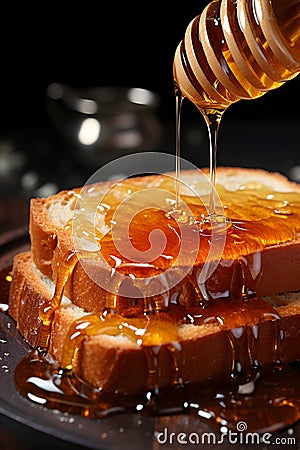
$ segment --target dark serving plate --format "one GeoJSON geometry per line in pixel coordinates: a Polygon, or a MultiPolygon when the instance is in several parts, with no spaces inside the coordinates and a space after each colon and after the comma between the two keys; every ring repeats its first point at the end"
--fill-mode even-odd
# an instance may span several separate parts
{"type": "MultiPolygon", "coordinates": [[[[38,449],[43,447],[43,437],[51,436],[54,440],[58,438],[55,444],[57,450],[71,443],[88,448],[103,450],[140,450],[157,449],[162,448],[167,449],[188,448],[193,449],[198,447],[232,449],[234,444],[236,449],[249,449],[249,443],[241,442],[228,442],[218,443],[219,437],[211,426],[193,415],[183,414],[153,417],[127,413],[111,416],[101,419],[93,419],[49,409],[32,402],[21,396],[14,386],[14,371],[17,364],[26,354],[31,349],[24,341],[16,328],[14,321],[5,310],[9,288],[9,282],[6,278],[9,273],[14,255],[30,248],[28,229],[25,227],[0,235],[0,302],[1,306],[0,319],[0,411],[4,421],[8,420],[12,433],[14,433],[14,423],[16,428],[21,426],[24,432],[23,439],[32,439],[32,433],[37,432],[40,440],[38,449]],[[204,433],[211,433],[210,444],[207,437],[205,444],[196,444],[196,438],[204,433]],[[161,433],[158,440],[156,433],[161,433]]],[[[272,444],[276,443],[278,448],[283,448],[291,436],[294,438],[292,448],[300,448],[300,424],[294,427],[273,435],[269,439],[272,444]]],[[[266,442],[262,442],[253,446],[258,449],[269,448],[266,442]]]]}

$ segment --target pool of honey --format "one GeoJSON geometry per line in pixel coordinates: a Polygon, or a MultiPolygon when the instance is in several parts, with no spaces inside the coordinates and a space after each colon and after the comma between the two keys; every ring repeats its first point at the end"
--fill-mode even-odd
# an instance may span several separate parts
{"type": "MultiPolygon", "coordinates": [[[[181,203],[185,208],[184,213],[192,217],[193,222],[180,223],[175,216],[166,212],[172,212],[172,205],[175,201],[174,182],[174,177],[163,176],[155,189],[145,190],[145,185],[135,183],[128,179],[116,184],[102,198],[100,203],[98,198],[85,200],[89,193],[82,193],[82,200],[85,210],[85,215],[78,214],[68,225],[74,227],[78,237],[89,239],[93,238],[101,244],[101,252],[105,260],[114,267],[131,262],[118,248],[118,239],[128,237],[133,247],[141,254],[149,248],[149,233],[154,230],[159,230],[167,237],[164,251],[151,261],[155,269],[164,270],[170,266],[176,258],[181,244],[180,233],[186,232],[187,239],[194,245],[193,234],[200,233],[201,239],[201,247],[199,246],[195,264],[200,264],[206,261],[210,240],[206,235],[207,229],[201,229],[201,223],[202,217],[207,215],[208,194],[197,194],[202,189],[196,185],[189,191],[181,193],[181,203]],[[127,195],[133,197],[136,193],[134,203],[126,203],[120,208],[127,195]],[[89,213],[93,213],[97,210],[96,216],[92,215],[93,221],[88,221],[89,213]],[[115,235],[114,229],[117,225],[119,234],[115,235]],[[101,223],[101,227],[97,227],[97,222],[101,223]]],[[[222,259],[234,259],[242,254],[249,254],[262,249],[266,246],[289,241],[296,238],[299,232],[300,196],[298,192],[278,192],[259,183],[253,182],[244,185],[232,192],[217,184],[216,189],[224,214],[231,219],[231,225],[226,231],[226,243],[222,259]]]]}
{"type": "Polygon", "coordinates": [[[15,371],[15,381],[18,391],[27,398],[34,399],[38,403],[42,403],[49,408],[93,418],[104,418],[110,415],[124,413],[137,413],[142,415],[156,415],[193,414],[201,420],[208,422],[218,431],[222,427],[236,431],[239,420],[245,422],[248,430],[262,433],[268,431],[274,432],[294,425],[300,418],[300,388],[298,383],[300,372],[299,364],[270,366],[258,371],[255,379],[242,389],[235,383],[204,383],[196,385],[177,386],[172,389],[149,391],[142,395],[125,395],[108,393],[94,388],[78,379],[68,371],[62,371],[57,363],[50,356],[35,350],[28,354],[26,358],[20,362],[15,371]]]}
{"type": "MultiPolygon", "coordinates": [[[[41,335],[40,348],[31,352],[16,366],[15,377],[16,387],[22,395],[40,402],[47,406],[93,418],[124,412],[138,412],[142,414],[172,414],[181,413],[194,414],[202,420],[208,420],[218,428],[223,427],[235,429],[238,421],[243,420],[248,423],[248,430],[260,431],[281,429],[295,423],[300,417],[299,364],[282,364],[276,355],[277,341],[281,340],[280,327],[276,331],[276,323],[280,316],[275,308],[246,290],[234,289],[239,294],[226,297],[204,299],[199,289],[192,290],[192,301],[188,304],[181,301],[182,285],[174,288],[167,298],[161,295],[140,298],[135,307],[120,314],[116,309],[106,306],[101,314],[92,313],[74,322],[66,336],[62,361],[58,364],[47,351],[48,339],[54,313],[60,305],[65,282],[72,272],[76,260],[69,259],[69,266],[62,265],[62,272],[58,278],[57,289],[52,301],[41,308],[40,314],[44,329],[41,335]],[[154,369],[158,364],[154,352],[148,351],[149,389],[139,396],[111,393],[93,387],[73,373],[74,360],[81,355],[79,351],[83,339],[102,333],[114,336],[121,334],[145,350],[168,344],[173,356],[174,383],[164,389],[159,388],[159,373],[154,369]],[[200,325],[215,322],[228,334],[232,351],[228,356],[232,369],[229,376],[220,381],[196,383],[183,382],[180,375],[183,362],[181,356],[178,329],[181,325],[200,325]],[[274,324],[273,363],[261,368],[255,357],[255,342],[247,341],[249,358],[244,362],[239,361],[238,340],[230,330],[239,326],[242,334],[246,336],[248,332],[247,326],[243,327],[243,323],[257,323],[262,316],[272,316],[274,324]],[[241,323],[236,322],[238,316],[241,323]]],[[[238,254],[249,254],[262,250],[265,246],[293,240],[299,232],[300,193],[277,193],[266,187],[253,183],[232,194],[219,186],[218,190],[226,215],[232,220],[227,230],[223,258],[235,259],[238,254]]],[[[168,237],[164,252],[152,260],[148,273],[165,270],[176,255],[181,227],[188,227],[191,233],[201,233],[201,245],[196,256],[196,265],[201,264],[207,253],[213,229],[201,228],[201,218],[205,212],[205,205],[200,203],[198,198],[183,195],[182,197],[194,219],[185,221],[179,226],[177,221],[162,208],[152,207],[132,216],[130,232],[131,244],[140,252],[147,252],[146,239],[152,229],[158,227],[168,237]]],[[[118,205],[111,192],[110,197],[104,198],[100,206],[101,213],[105,210],[104,218],[107,226],[106,233],[96,232],[96,241],[100,243],[102,255],[114,269],[130,266],[130,274],[138,278],[145,261],[132,265],[130,259],[118,250],[112,237],[114,214],[118,205]]],[[[93,231],[88,223],[79,221],[78,229],[87,237],[93,231]]],[[[137,187],[127,180],[117,189],[131,192],[137,187]]],[[[244,284],[245,280],[242,276],[237,282],[244,284]]],[[[75,225],[69,222],[68,227],[75,225]]]]}

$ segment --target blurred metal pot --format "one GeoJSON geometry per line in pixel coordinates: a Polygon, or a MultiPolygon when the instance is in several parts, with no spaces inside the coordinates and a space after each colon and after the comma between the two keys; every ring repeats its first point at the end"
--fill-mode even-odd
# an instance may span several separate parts
{"type": "Polygon", "coordinates": [[[146,89],[125,87],[99,87],[80,89],[75,89],[59,83],[53,83],[47,87],[47,111],[55,127],[65,141],[69,157],[78,163],[88,168],[95,168],[121,156],[135,152],[160,150],[163,139],[163,130],[157,115],[160,100],[157,94],[146,89]]]}

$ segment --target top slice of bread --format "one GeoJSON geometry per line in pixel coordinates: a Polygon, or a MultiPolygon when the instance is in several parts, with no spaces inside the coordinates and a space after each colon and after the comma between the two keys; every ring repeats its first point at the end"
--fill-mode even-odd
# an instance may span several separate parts
{"type": "MultiPolygon", "coordinates": [[[[297,234],[291,240],[270,245],[266,244],[262,250],[258,252],[239,253],[232,258],[221,257],[222,260],[207,284],[207,288],[216,295],[227,290],[229,286],[234,284],[234,279],[238,278],[241,266],[249,288],[261,296],[270,296],[285,292],[296,291],[300,289],[299,269],[300,265],[300,241],[297,234]],[[257,270],[258,259],[261,270],[258,277],[252,274],[257,270]]],[[[77,199],[81,189],[68,190],[47,198],[37,198],[31,200],[30,216],[30,231],[33,259],[38,269],[55,282],[58,275],[58,268],[61,262],[67,259],[74,249],[74,243],[71,231],[65,227],[73,217],[77,199]]],[[[238,192],[243,186],[252,185],[253,194],[259,193],[262,187],[267,187],[270,191],[287,192],[300,192],[300,188],[298,184],[291,182],[281,174],[268,172],[260,169],[219,168],[217,172],[217,187],[222,186],[233,193],[238,192]]],[[[73,303],[92,312],[101,312],[104,306],[105,298],[105,292],[99,284],[92,281],[87,275],[83,264],[77,264],[67,283],[65,292],[73,303]]],[[[163,188],[163,176],[157,175],[137,178],[130,180],[133,185],[150,188],[154,186],[163,188]]],[[[199,180],[199,172],[183,171],[181,178],[184,183],[189,186],[196,186],[199,180]]],[[[114,183],[110,182],[96,184],[96,189],[93,194],[97,193],[100,199],[114,183]]],[[[260,213],[260,201],[258,196],[257,205],[257,213],[253,207],[253,216],[259,225],[262,221],[256,218],[260,213]]],[[[99,270],[99,266],[92,261],[87,262],[91,266],[90,270],[99,270]]],[[[240,205],[240,216],[248,205],[240,205]]],[[[121,191],[120,196],[120,202],[124,197],[125,193],[121,191]]],[[[286,218],[282,218],[282,227],[285,227],[286,218]]],[[[120,308],[124,309],[124,305],[120,302],[120,308]]],[[[201,171],[207,174],[207,168],[201,171]]],[[[203,188],[207,190],[208,183],[203,188]]],[[[300,225],[296,233],[300,232],[300,225]]]]}
{"type": "MultiPolygon", "coordinates": [[[[103,333],[90,336],[86,335],[80,344],[79,355],[74,363],[74,369],[81,377],[96,386],[112,391],[138,393],[159,386],[171,386],[174,382],[174,371],[180,372],[180,379],[185,383],[196,382],[229,375],[235,358],[250,365],[249,358],[260,365],[269,364],[275,359],[290,362],[300,357],[299,333],[300,325],[300,279],[299,275],[300,257],[299,224],[295,237],[289,241],[265,246],[259,253],[261,272],[258,279],[253,278],[258,297],[240,301],[239,292],[235,293],[237,301],[231,300],[232,293],[230,289],[234,278],[241,282],[240,259],[244,268],[254,267],[255,253],[240,253],[234,261],[223,258],[209,281],[213,284],[212,293],[217,285],[221,293],[227,292],[227,298],[216,298],[211,307],[211,317],[223,319],[223,326],[216,319],[203,323],[176,323],[177,341],[170,343],[167,338],[161,345],[141,345],[121,333],[115,336],[103,333]],[[149,378],[149,347],[152,353],[150,359],[158,365],[157,379],[149,378]],[[128,367],[136,367],[135,373],[128,378],[128,367]],[[176,363],[181,368],[174,369],[174,358],[178,353],[176,363]],[[234,356],[232,353],[234,340],[234,356]]],[[[60,268],[74,250],[74,244],[68,225],[73,216],[80,189],[70,191],[65,191],[47,198],[32,199],[30,213],[30,231],[32,251],[15,257],[9,303],[10,314],[14,317],[21,332],[32,346],[38,346],[41,323],[39,312],[42,305],[51,301],[60,268]]],[[[55,313],[51,329],[50,350],[60,363],[63,358],[63,351],[68,331],[77,319],[91,313],[101,314],[106,305],[106,290],[90,279],[82,265],[77,263],[66,283],[63,301],[55,313]]],[[[300,187],[281,175],[255,169],[219,168],[217,174],[217,186],[222,186],[233,193],[242,189],[246,185],[251,185],[253,190],[259,192],[267,186],[270,196],[274,192],[300,192],[300,187]]],[[[186,281],[181,290],[179,304],[192,313],[198,311],[199,297],[194,287],[186,281]]],[[[163,176],[157,175],[137,178],[130,180],[133,186],[160,187],[163,176]]],[[[125,316],[131,309],[131,299],[122,298],[116,305],[116,313],[125,316]]],[[[199,173],[185,171],[182,175],[183,182],[190,186],[197,185],[199,173]]],[[[103,182],[92,187],[100,198],[115,182],[103,182]]],[[[247,282],[251,288],[251,273],[247,282]]]]}

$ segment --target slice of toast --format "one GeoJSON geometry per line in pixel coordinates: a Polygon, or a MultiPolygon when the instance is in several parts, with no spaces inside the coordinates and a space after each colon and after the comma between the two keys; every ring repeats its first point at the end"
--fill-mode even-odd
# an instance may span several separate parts
{"type": "MultiPolygon", "coordinates": [[[[298,235],[300,230],[300,187],[281,175],[257,169],[219,168],[217,174],[217,189],[226,214],[231,218],[231,226],[226,230],[224,246],[214,270],[201,286],[198,282],[201,271],[206,263],[201,247],[189,269],[179,283],[171,288],[166,299],[162,294],[124,296],[106,289],[107,274],[97,259],[86,257],[78,263],[72,226],[72,219],[78,210],[77,200],[83,194],[80,188],[43,199],[32,199],[30,221],[31,251],[15,257],[8,309],[26,340],[34,347],[40,346],[47,322],[49,350],[63,367],[71,367],[80,377],[93,385],[107,390],[133,394],[159,387],[169,387],[177,383],[190,383],[230,376],[237,363],[245,373],[253,366],[270,364],[275,361],[290,362],[300,358],[299,334],[300,316],[300,256],[298,235]],[[61,298],[53,296],[55,286],[61,285],[61,298]],[[67,275],[66,262],[72,259],[76,261],[67,275]],[[129,367],[135,367],[135,372],[128,377],[129,367]],[[53,307],[53,297],[58,304],[53,307]]],[[[100,183],[87,188],[97,205],[103,206],[109,190],[121,203],[129,192],[156,189],[164,192],[170,189],[170,178],[166,181],[164,176],[154,175],[117,182],[100,183]]],[[[183,190],[183,198],[193,210],[197,212],[199,191],[202,199],[208,197],[207,185],[199,187],[199,172],[187,171],[182,173],[183,186],[192,186],[197,196],[183,190]]],[[[101,235],[100,243],[109,250],[113,249],[109,232],[101,235]]],[[[133,234],[140,237],[140,228],[148,228],[142,221],[133,234]]],[[[138,278],[136,273],[122,273],[129,279],[138,278]]],[[[163,271],[158,258],[159,274],[163,271]]],[[[208,232],[205,242],[211,237],[208,232]]]]}
{"type": "MultiPolygon", "coordinates": [[[[231,286],[233,291],[236,285],[240,286],[241,271],[248,289],[254,291],[261,296],[271,296],[279,293],[299,290],[300,243],[298,239],[299,227],[298,214],[275,214],[273,210],[287,210],[277,205],[283,205],[287,198],[280,193],[299,193],[300,189],[298,184],[289,181],[282,175],[267,172],[259,169],[219,168],[217,175],[217,189],[223,188],[221,202],[228,202],[229,206],[225,203],[225,213],[237,218],[236,228],[231,227],[223,253],[220,257],[221,262],[207,282],[205,287],[213,297],[220,296],[231,286]],[[252,223],[252,229],[243,234],[237,228],[246,213],[248,214],[247,224],[252,223]],[[279,199],[271,200],[276,192],[280,194],[279,199]],[[261,206],[268,195],[267,205],[261,206]],[[260,244],[256,237],[263,236],[260,244]],[[287,227],[286,223],[292,223],[291,228],[287,227]],[[252,204],[247,196],[252,196],[252,204]]],[[[32,200],[30,212],[30,231],[33,259],[38,269],[52,280],[56,281],[60,262],[66,260],[74,250],[74,239],[67,224],[71,222],[81,188],[46,198],[32,200]]],[[[84,264],[89,264],[93,272],[94,261],[86,261],[82,264],[77,264],[66,284],[65,292],[74,304],[94,312],[102,312],[105,305],[106,289],[86,275],[84,264]]],[[[157,187],[162,190],[166,189],[164,176],[148,176],[129,180],[129,187],[157,187]]],[[[199,176],[198,172],[185,171],[182,175],[183,182],[190,186],[197,186],[199,176]]],[[[101,202],[101,198],[114,184],[110,182],[98,184],[96,190],[101,202]]],[[[125,197],[128,186],[127,182],[115,189],[120,193],[120,201],[125,197]]],[[[193,264],[196,271],[197,266],[202,267],[202,261],[193,264]]],[[[120,302],[121,311],[126,307],[120,302]]],[[[199,188],[207,189],[208,184],[199,188]]],[[[190,292],[190,285],[185,290],[190,292]]],[[[95,269],[99,270],[98,262],[95,269]]],[[[203,173],[209,173],[204,168],[203,173]]]]}

